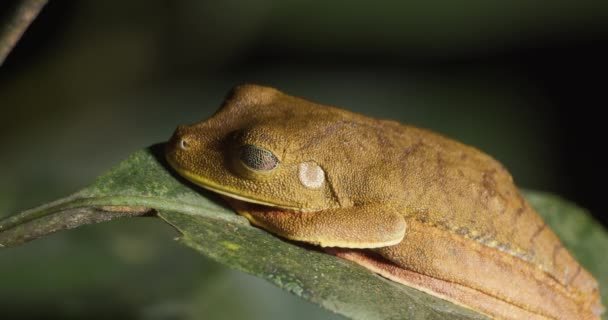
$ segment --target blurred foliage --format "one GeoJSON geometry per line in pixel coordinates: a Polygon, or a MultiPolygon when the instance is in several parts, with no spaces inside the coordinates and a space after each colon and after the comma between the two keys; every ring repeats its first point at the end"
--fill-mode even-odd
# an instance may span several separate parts
{"type": "MultiPolygon", "coordinates": [[[[507,165],[519,185],[544,190],[564,189],[563,181],[575,172],[559,172],[556,153],[563,143],[555,137],[563,130],[536,83],[511,65],[459,63],[486,52],[499,52],[525,46],[535,47],[541,39],[582,38],[606,31],[608,8],[607,1],[514,1],[498,3],[471,0],[463,2],[417,2],[387,1],[371,4],[363,1],[335,2],[293,0],[281,1],[89,1],[51,1],[0,71],[0,106],[4,120],[0,126],[0,215],[8,214],[69,194],[141,147],[167,139],[177,124],[197,122],[213,113],[231,86],[245,82],[266,84],[322,103],[338,105],[370,115],[400,120],[435,130],[481,148],[507,165]]],[[[163,239],[172,232],[154,220],[114,222],[67,232],[19,248],[4,250],[0,258],[0,308],[8,313],[47,317],[78,318],[94,309],[101,319],[108,315],[126,318],[180,318],[184,305],[204,309],[220,318],[224,311],[237,318],[282,319],[301,303],[256,279],[231,272],[163,239]],[[153,284],[148,279],[166,279],[165,270],[186,280],[153,284]],[[148,258],[126,255],[123,250],[146,254],[148,258]]]]}

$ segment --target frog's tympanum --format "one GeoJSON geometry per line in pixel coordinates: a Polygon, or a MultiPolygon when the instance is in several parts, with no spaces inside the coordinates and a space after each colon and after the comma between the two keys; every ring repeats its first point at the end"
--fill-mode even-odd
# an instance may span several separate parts
{"type": "Polygon", "coordinates": [[[597,282],[572,256],[516,188],[510,175],[500,163],[476,149],[430,131],[392,121],[376,119],[333,107],[321,105],[263,86],[245,85],[234,89],[218,112],[208,120],[189,126],[179,126],[167,147],[167,160],[178,173],[198,185],[227,197],[231,206],[253,224],[284,238],[319,245],[336,255],[355,262],[389,279],[418,289],[498,319],[598,319],[602,311],[597,282]]]}

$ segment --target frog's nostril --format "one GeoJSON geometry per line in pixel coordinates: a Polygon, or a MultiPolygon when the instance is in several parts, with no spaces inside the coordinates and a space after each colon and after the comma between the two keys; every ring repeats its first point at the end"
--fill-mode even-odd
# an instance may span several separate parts
{"type": "Polygon", "coordinates": [[[190,146],[190,145],[187,139],[183,138],[181,138],[179,142],[179,145],[182,150],[187,150],[190,146]]]}

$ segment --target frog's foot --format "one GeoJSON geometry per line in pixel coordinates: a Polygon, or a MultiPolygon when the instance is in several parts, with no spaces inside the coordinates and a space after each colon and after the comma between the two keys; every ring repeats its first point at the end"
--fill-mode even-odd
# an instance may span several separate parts
{"type": "Polygon", "coordinates": [[[264,206],[226,198],[229,203],[239,214],[244,216],[253,224],[273,233],[291,240],[301,241],[326,247],[375,248],[393,245],[399,243],[405,235],[406,223],[402,216],[395,212],[389,212],[378,207],[359,207],[343,209],[333,209],[314,212],[298,212],[264,206]]]}

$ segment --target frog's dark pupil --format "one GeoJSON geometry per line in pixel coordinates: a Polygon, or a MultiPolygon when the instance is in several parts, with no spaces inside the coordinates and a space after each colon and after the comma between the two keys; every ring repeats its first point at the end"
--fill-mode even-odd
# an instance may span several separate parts
{"type": "Polygon", "coordinates": [[[279,161],[273,153],[267,150],[257,147],[253,145],[245,145],[239,148],[239,156],[241,161],[247,166],[253,169],[257,170],[266,171],[274,169],[278,165],[279,161]]]}

